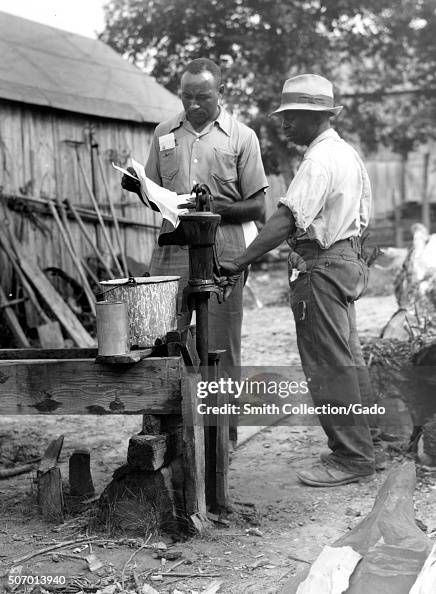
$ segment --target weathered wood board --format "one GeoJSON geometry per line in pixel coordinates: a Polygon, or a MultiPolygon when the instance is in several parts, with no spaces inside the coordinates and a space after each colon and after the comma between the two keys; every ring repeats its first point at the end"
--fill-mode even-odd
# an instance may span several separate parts
{"type": "Polygon", "coordinates": [[[8,415],[23,414],[181,414],[181,388],[183,364],[179,357],[157,357],[145,359],[133,365],[117,366],[104,365],[88,359],[66,360],[40,360],[0,361],[0,414],[8,415]]]}
{"type": "Polygon", "coordinates": [[[97,357],[98,352],[98,348],[59,348],[51,349],[31,348],[9,349],[0,349],[0,360],[7,360],[56,359],[60,360],[69,359],[85,359],[97,357]]]}

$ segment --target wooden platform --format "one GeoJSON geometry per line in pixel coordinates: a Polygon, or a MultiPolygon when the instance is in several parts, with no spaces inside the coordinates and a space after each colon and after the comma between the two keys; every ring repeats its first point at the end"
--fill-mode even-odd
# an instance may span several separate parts
{"type": "Polygon", "coordinates": [[[185,511],[187,516],[194,514],[206,515],[204,436],[203,418],[197,413],[195,392],[197,383],[201,378],[191,367],[187,367],[182,356],[147,356],[148,352],[136,353],[133,358],[112,362],[106,358],[98,359],[96,349],[12,349],[0,350],[0,415],[33,414],[65,415],[90,414],[100,415],[113,414],[180,415],[183,425],[183,463],[185,511]]]}

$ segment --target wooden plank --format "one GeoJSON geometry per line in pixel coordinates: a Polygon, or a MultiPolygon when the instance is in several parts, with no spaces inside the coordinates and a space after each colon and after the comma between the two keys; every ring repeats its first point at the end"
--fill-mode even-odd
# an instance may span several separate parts
{"type": "MultiPolygon", "coordinates": [[[[179,345],[180,352],[184,360],[186,366],[193,367],[194,372],[198,372],[200,361],[196,348],[195,340],[194,336],[195,332],[195,326],[190,326],[180,330],[167,332],[166,339],[167,344],[179,345]]],[[[174,349],[177,347],[173,346],[170,348],[174,349]]]]}
{"type": "Polygon", "coordinates": [[[205,477],[204,432],[203,418],[198,412],[197,408],[198,400],[196,396],[197,384],[201,379],[200,375],[187,371],[186,375],[182,380],[182,404],[183,426],[183,468],[185,480],[185,508],[187,516],[197,518],[201,526],[201,518],[206,518],[205,477]]]}
{"type": "Polygon", "coordinates": [[[78,348],[45,349],[41,348],[35,349],[31,348],[9,349],[0,349],[0,360],[7,360],[58,359],[93,359],[97,356],[98,352],[97,348],[78,348]]]}
{"type": "MultiPolygon", "coordinates": [[[[133,350],[123,354],[115,355],[97,355],[96,360],[97,363],[106,364],[134,364],[148,357],[152,354],[154,350],[152,347],[148,349],[143,349],[133,350]]],[[[171,357],[174,354],[169,353],[171,357]]]]}
{"type": "MultiPolygon", "coordinates": [[[[229,470],[229,415],[218,415],[217,422],[216,449],[216,499],[217,505],[221,508],[226,508],[229,504],[228,472],[229,470]]],[[[220,394],[220,405],[229,404],[229,394],[220,394]]]]}
{"type": "Polygon", "coordinates": [[[38,500],[42,515],[46,519],[50,521],[63,522],[63,496],[61,474],[57,464],[63,444],[64,436],[62,435],[56,439],[52,440],[46,450],[39,466],[37,475],[38,483],[38,500]]]}
{"type": "Polygon", "coordinates": [[[21,247],[17,245],[15,248],[20,265],[26,275],[31,283],[39,293],[48,306],[58,319],[65,329],[68,334],[79,347],[91,347],[95,345],[95,341],[84,328],[75,315],[52,285],[33,258],[26,256],[21,247]]]}
{"type": "Polygon", "coordinates": [[[149,358],[131,366],[111,366],[98,364],[91,360],[0,361],[0,413],[5,415],[26,414],[181,414],[181,358],[167,358],[149,358]]]}
{"type": "Polygon", "coordinates": [[[1,311],[4,318],[18,346],[23,347],[30,347],[30,344],[25,334],[20,325],[16,315],[9,305],[8,300],[1,286],[0,287],[0,306],[2,307],[1,311]]]}
{"type": "MultiPolygon", "coordinates": [[[[218,511],[228,506],[228,478],[229,456],[229,419],[228,415],[215,415],[209,414],[206,418],[205,434],[206,492],[206,502],[209,510],[218,511]]],[[[226,351],[220,350],[208,352],[208,361],[209,365],[208,369],[209,379],[216,381],[221,377],[220,368],[220,357],[226,351]]],[[[214,394],[209,394],[208,399],[208,404],[212,406],[222,405],[228,403],[228,394],[224,393],[220,393],[218,402],[218,396],[214,394]]]]}
{"type": "Polygon", "coordinates": [[[63,444],[64,440],[64,435],[62,435],[57,438],[51,441],[44,454],[39,467],[38,472],[42,474],[46,472],[50,469],[56,466],[58,461],[63,444]]]}
{"type": "Polygon", "coordinates": [[[50,469],[39,477],[38,492],[38,499],[42,514],[45,519],[58,523],[63,522],[63,498],[61,474],[59,468],[55,467],[50,469]]]}
{"type": "Polygon", "coordinates": [[[3,102],[0,112],[0,133],[1,157],[0,161],[1,183],[5,192],[18,192],[18,189],[30,181],[28,176],[26,180],[24,164],[24,153],[22,129],[22,110],[21,106],[17,106],[3,102]]]}
{"type": "MultiPolygon", "coordinates": [[[[45,199],[24,196],[14,193],[7,194],[3,193],[0,197],[0,200],[5,201],[9,199],[19,200],[25,204],[27,203],[32,212],[46,216],[48,221],[52,218],[49,208],[49,200],[45,199]]],[[[119,225],[130,228],[124,231],[128,232],[136,227],[138,233],[143,235],[148,233],[143,229],[150,229],[150,233],[153,243],[158,235],[160,225],[145,223],[137,219],[129,219],[121,216],[118,220],[119,225]]],[[[90,223],[89,228],[95,232],[95,226],[98,222],[98,218],[94,211],[88,209],[75,203],[75,207],[84,222],[90,223]]],[[[102,213],[102,217],[105,223],[109,226],[113,226],[113,222],[110,215],[102,213]]],[[[142,251],[138,246],[133,252],[133,257],[137,258],[140,257],[142,262],[142,251]]],[[[67,217],[73,221],[75,218],[72,212],[67,212],[67,217]]],[[[144,259],[144,266],[147,264],[144,259]]],[[[74,273],[71,269],[70,274],[74,273]]],[[[13,204],[11,209],[14,210],[13,204]]],[[[154,248],[152,244],[151,250],[154,248]]]]}

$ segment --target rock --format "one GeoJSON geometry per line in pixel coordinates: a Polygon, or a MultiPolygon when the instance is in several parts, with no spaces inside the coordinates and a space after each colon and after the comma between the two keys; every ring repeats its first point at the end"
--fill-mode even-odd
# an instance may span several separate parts
{"type": "Polygon", "coordinates": [[[263,537],[263,534],[259,529],[255,528],[248,528],[246,531],[248,535],[252,535],[260,537],[263,537]]]}

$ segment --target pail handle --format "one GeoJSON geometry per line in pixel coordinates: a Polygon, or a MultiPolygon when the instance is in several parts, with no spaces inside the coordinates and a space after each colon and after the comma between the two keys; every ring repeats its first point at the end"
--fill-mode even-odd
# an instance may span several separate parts
{"type": "MultiPolygon", "coordinates": [[[[133,286],[138,284],[134,276],[129,276],[126,282],[120,284],[105,291],[101,291],[101,292],[96,294],[97,300],[97,301],[101,301],[104,300],[105,295],[120,287],[121,286],[126,286],[130,285],[133,286]],[[99,299],[102,297],[103,299],[99,299]]],[[[145,272],[143,276],[146,277],[150,277],[150,273],[149,272],[145,272]]]]}

